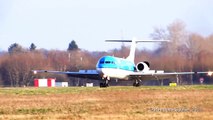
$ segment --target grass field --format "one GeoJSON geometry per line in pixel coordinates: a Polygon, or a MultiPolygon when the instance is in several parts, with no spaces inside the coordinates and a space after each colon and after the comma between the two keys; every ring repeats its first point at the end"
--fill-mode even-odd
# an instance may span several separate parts
{"type": "Polygon", "coordinates": [[[138,88],[132,87],[118,87],[100,88],[96,87],[92,88],[79,87],[59,88],[0,88],[0,119],[10,119],[8,120],[14,119],[18,120],[27,119],[33,120],[34,119],[48,119],[52,120],[56,119],[83,120],[127,120],[133,119],[134,120],[150,120],[169,120],[173,119],[200,120],[213,120],[213,86],[209,85],[205,85],[201,86],[189,86],[167,87],[157,87],[143,86],[138,88]]]}

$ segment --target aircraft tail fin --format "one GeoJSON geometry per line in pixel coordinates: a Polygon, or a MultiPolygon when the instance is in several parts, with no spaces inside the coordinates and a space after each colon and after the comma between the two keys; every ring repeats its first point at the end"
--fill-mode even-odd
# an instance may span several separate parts
{"type": "Polygon", "coordinates": [[[170,40],[138,40],[135,38],[131,39],[133,40],[106,40],[106,42],[131,42],[130,52],[129,55],[126,59],[133,62],[134,64],[135,52],[136,48],[136,44],[139,42],[163,42],[167,41],[167,42],[170,40]]]}

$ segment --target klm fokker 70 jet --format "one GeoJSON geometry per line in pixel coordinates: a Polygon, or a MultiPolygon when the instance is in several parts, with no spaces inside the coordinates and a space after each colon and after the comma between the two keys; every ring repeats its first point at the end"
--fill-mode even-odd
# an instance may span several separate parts
{"type": "Polygon", "coordinates": [[[140,62],[136,64],[134,62],[135,55],[136,45],[139,42],[168,42],[168,40],[137,40],[135,39],[131,40],[106,40],[106,42],[131,42],[131,46],[129,56],[126,58],[120,58],[112,56],[104,56],[98,60],[96,67],[96,70],[79,70],[79,72],[75,72],[65,71],[67,72],[62,71],[58,71],[38,70],[33,70],[34,74],[38,73],[39,72],[53,73],[58,74],[66,74],[71,77],[85,78],[92,79],[101,80],[100,87],[108,87],[109,85],[109,81],[113,79],[120,80],[132,80],[133,82],[133,86],[140,86],[140,81],[145,80],[150,80],[157,79],[155,80],[166,79],[176,77],[177,77],[178,80],[178,75],[191,74],[199,73],[200,74],[205,73],[212,74],[212,72],[167,72],[154,70],[150,70],[150,63],[147,61],[140,62]]]}

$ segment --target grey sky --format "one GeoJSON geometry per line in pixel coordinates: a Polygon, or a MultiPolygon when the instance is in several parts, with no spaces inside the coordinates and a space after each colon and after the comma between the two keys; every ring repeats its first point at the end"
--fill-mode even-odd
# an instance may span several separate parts
{"type": "Polygon", "coordinates": [[[66,50],[71,39],[75,39],[80,48],[92,51],[97,50],[99,51],[108,50],[121,45],[117,43],[105,43],[104,39],[129,39],[136,37],[139,39],[147,39],[155,26],[160,27],[165,27],[177,19],[179,19],[185,22],[189,31],[196,32],[206,36],[213,33],[213,0],[0,0],[0,49],[7,50],[8,46],[16,42],[28,48],[32,42],[39,48],[52,49],[66,50]]]}

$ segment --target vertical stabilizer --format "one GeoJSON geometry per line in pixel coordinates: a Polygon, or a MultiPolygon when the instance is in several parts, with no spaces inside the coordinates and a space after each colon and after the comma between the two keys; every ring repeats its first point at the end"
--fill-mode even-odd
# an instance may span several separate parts
{"type": "Polygon", "coordinates": [[[135,55],[136,48],[136,44],[139,42],[167,42],[170,40],[138,40],[135,38],[131,39],[133,40],[106,40],[106,42],[131,42],[130,52],[128,57],[126,59],[134,63],[135,55]]]}
{"type": "Polygon", "coordinates": [[[136,38],[133,38],[131,44],[130,51],[129,55],[126,59],[134,63],[135,55],[136,45],[137,43],[136,38]]]}

